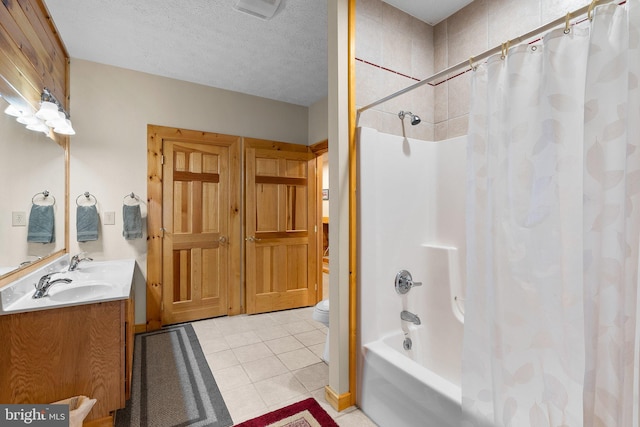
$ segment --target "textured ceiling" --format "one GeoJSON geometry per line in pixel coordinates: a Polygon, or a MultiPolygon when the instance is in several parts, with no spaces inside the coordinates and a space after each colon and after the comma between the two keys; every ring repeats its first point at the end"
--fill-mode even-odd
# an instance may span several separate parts
{"type": "Polygon", "coordinates": [[[327,2],[320,0],[283,0],[279,10],[271,20],[266,21],[232,9],[233,0],[44,0],[71,57],[97,62],[291,103],[304,106],[308,106],[327,96],[327,2]]]}
{"type": "MultiPolygon", "coordinates": [[[[327,96],[327,0],[283,0],[275,16],[268,22],[232,9],[233,0],[44,0],[71,57],[115,66],[305,106],[309,106],[327,96]]],[[[437,22],[470,2],[472,0],[384,0],[388,3],[427,22],[437,22]]]]}

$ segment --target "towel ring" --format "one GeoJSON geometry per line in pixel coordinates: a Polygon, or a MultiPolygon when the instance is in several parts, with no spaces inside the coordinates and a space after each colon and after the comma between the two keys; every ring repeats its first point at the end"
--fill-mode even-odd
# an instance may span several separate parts
{"type": "Polygon", "coordinates": [[[131,192],[123,197],[123,204],[129,206],[135,206],[137,203],[138,205],[145,202],[143,201],[142,201],[140,197],[133,192],[131,192]],[[131,200],[135,200],[136,204],[127,204],[126,202],[131,200]]]}
{"type": "MultiPolygon", "coordinates": [[[[42,195],[42,200],[46,200],[50,195],[49,191],[47,190],[44,191],[39,193],[36,193],[32,198],[32,204],[36,204],[35,200],[38,195],[42,195]]],[[[53,206],[56,202],[56,200],[54,196],[52,194],[51,197],[53,200],[52,204],[53,206]]]]}
{"type": "Polygon", "coordinates": [[[97,199],[95,196],[88,192],[84,192],[84,193],[80,195],[76,198],[76,202],[77,206],[81,206],[79,202],[79,199],[84,196],[87,200],[91,200],[89,199],[93,197],[94,201],[92,205],[83,205],[86,206],[95,206],[97,203],[97,199]]]}

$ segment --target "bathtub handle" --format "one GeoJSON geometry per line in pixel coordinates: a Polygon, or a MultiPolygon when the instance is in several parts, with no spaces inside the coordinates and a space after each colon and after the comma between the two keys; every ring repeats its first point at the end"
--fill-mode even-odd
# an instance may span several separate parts
{"type": "Polygon", "coordinates": [[[406,270],[402,270],[397,273],[395,280],[395,289],[398,294],[406,294],[413,287],[418,286],[422,286],[422,282],[414,282],[412,278],[411,273],[406,270]]]}

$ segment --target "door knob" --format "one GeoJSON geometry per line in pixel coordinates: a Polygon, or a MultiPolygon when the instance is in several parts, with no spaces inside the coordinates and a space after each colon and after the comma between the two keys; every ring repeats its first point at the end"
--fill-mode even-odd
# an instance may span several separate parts
{"type": "Polygon", "coordinates": [[[257,238],[254,236],[250,236],[244,239],[246,240],[246,241],[254,243],[255,242],[261,241],[263,239],[257,238]]]}
{"type": "Polygon", "coordinates": [[[223,245],[227,243],[227,237],[225,236],[220,236],[218,240],[219,244],[223,245]]]}

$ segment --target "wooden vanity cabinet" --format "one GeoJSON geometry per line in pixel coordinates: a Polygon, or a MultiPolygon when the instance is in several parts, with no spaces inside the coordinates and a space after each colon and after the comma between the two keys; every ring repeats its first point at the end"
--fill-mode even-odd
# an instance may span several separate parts
{"type": "Polygon", "coordinates": [[[112,411],[124,407],[130,392],[131,371],[133,354],[133,298],[126,300],[112,301],[0,316],[0,403],[49,403],[79,395],[84,395],[98,400],[84,421],[109,417],[112,411]]]}

